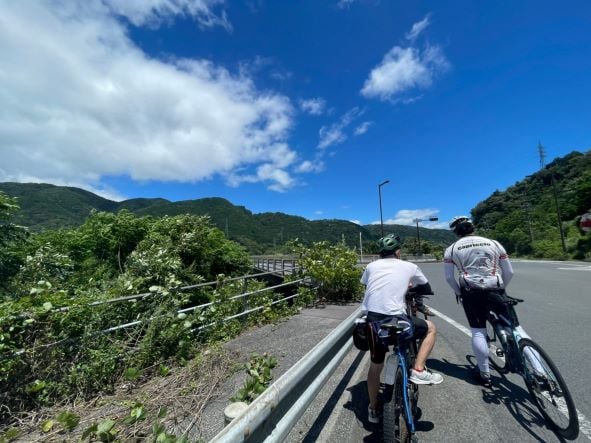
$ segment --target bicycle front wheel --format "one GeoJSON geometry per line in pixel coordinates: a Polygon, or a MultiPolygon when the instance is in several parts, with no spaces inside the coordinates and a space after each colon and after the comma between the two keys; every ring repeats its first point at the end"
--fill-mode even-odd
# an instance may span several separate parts
{"type": "Polygon", "coordinates": [[[508,356],[506,355],[500,340],[499,331],[502,326],[495,320],[489,318],[486,322],[486,327],[487,341],[489,352],[489,362],[500,374],[504,374],[509,371],[508,356]]]}
{"type": "Polygon", "coordinates": [[[575,439],[579,433],[579,424],[576,410],[573,399],[563,378],[557,368],[548,355],[541,347],[531,340],[523,338],[519,342],[519,349],[522,356],[524,367],[524,378],[529,392],[538,408],[551,428],[560,436],[567,439],[575,439]]]}
{"type": "Polygon", "coordinates": [[[398,367],[396,373],[394,384],[393,386],[386,385],[385,399],[383,409],[383,439],[385,443],[402,442],[406,443],[411,441],[411,435],[405,417],[405,409],[403,397],[403,376],[401,368],[398,367]]]}

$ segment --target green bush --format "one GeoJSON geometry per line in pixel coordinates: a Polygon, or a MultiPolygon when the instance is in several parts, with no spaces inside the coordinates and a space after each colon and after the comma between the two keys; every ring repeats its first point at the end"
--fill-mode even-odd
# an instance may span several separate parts
{"type": "Polygon", "coordinates": [[[318,242],[309,247],[296,243],[292,243],[293,252],[299,257],[299,262],[305,274],[312,278],[313,282],[318,285],[317,296],[320,300],[324,300],[336,302],[349,302],[357,299],[362,290],[360,281],[361,269],[357,267],[357,254],[352,250],[341,244],[332,245],[327,242],[318,242]]]}

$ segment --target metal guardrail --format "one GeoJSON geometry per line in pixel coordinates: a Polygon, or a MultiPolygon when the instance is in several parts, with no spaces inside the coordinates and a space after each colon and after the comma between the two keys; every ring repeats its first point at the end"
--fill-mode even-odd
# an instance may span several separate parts
{"type": "MultiPolygon", "coordinates": [[[[162,316],[139,320],[134,321],[120,325],[113,326],[103,330],[95,331],[78,336],[64,338],[56,341],[39,345],[29,348],[19,350],[11,354],[4,355],[0,355],[0,361],[7,360],[25,354],[47,349],[56,346],[66,344],[101,335],[149,323],[162,316]]],[[[249,309],[247,301],[249,296],[264,292],[272,291],[279,288],[302,283],[305,279],[300,279],[273,286],[266,287],[261,289],[232,296],[228,300],[233,300],[241,298],[245,299],[244,306],[244,310],[237,314],[224,318],[223,321],[228,321],[264,309],[266,306],[258,306],[249,309]]],[[[220,302],[214,299],[214,301],[203,304],[177,310],[176,314],[186,313],[200,309],[204,309],[220,302]]],[[[274,305],[299,296],[297,294],[274,300],[270,305],[274,305]]],[[[215,325],[215,323],[209,323],[193,329],[190,332],[195,332],[200,331],[215,325]]],[[[203,284],[190,286],[192,287],[203,286],[214,282],[203,284]]],[[[269,273],[264,273],[256,275],[264,275],[269,273]]]]}
{"type": "Polygon", "coordinates": [[[351,336],[355,319],[361,315],[361,308],[359,308],[345,320],[255,400],[237,417],[213,438],[210,442],[215,443],[258,442],[283,442],[293,427],[334,371],[339,365],[353,346],[351,336]]]}

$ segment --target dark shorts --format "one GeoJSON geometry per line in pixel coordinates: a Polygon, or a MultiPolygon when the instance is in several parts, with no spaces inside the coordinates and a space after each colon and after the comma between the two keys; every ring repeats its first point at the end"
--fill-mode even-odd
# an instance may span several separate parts
{"type": "MultiPolygon", "coordinates": [[[[384,345],[372,334],[367,333],[370,350],[371,362],[380,364],[384,362],[385,355],[388,351],[388,347],[384,345]]],[[[411,316],[410,318],[413,326],[413,339],[421,339],[426,336],[428,328],[427,322],[423,319],[411,316]]],[[[392,318],[392,316],[373,312],[367,312],[367,321],[368,329],[371,322],[381,320],[388,318],[392,318]]]]}
{"type": "Polygon", "coordinates": [[[514,307],[507,302],[507,297],[504,291],[494,290],[487,291],[483,290],[467,290],[462,288],[461,298],[463,307],[469,324],[472,328],[486,328],[486,320],[489,312],[492,311],[498,315],[506,318],[515,326],[519,325],[518,318],[514,307]]]}

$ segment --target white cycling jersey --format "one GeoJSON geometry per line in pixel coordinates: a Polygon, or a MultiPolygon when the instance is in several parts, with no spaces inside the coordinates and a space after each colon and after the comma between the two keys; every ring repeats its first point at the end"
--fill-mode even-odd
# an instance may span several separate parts
{"type": "Polygon", "coordinates": [[[468,235],[461,238],[445,250],[444,257],[446,279],[457,295],[460,293],[460,288],[487,289],[504,289],[514,274],[507,254],[502,245],[496,241],[483,237],[472,235],[468,235]],[[453,270],[454,266],[459,270],[459,287],[454,278],[453,270]]]}
{"type": "Polygon", "coordinates": [[[406,311],[405,296],[409,287],[428,283],[428,280],[417,265],[392,257],[387,257],[372,262],[368,264],[363,273],[361,281],[366,287],[365,294],[362,306],[362,310],[375,312],[387,315],[409,314],[406,311]]]}

